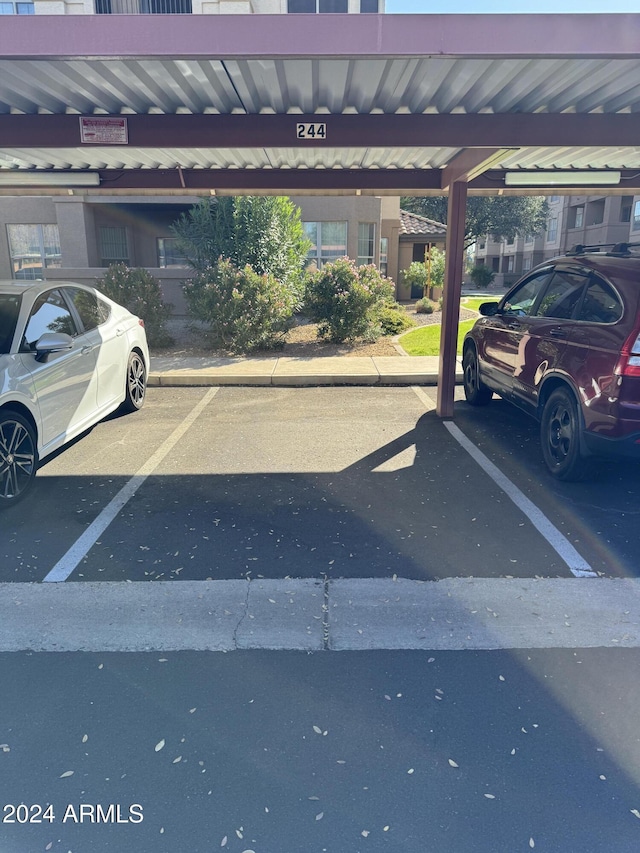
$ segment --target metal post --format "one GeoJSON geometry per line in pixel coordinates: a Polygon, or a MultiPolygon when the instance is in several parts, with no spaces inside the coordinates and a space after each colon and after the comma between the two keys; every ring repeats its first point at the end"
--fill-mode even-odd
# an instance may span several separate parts
{"type": "Polygon", "coordinates": [[[448,201],[445,268],[445,280],[444,284],[439,369],[436,413],[443,418],[453,418],[454,398],[457,342],[462,281],[464,270],[464,245],[467,184],[463,181],[455,181],[450,187],[448,201]]]}

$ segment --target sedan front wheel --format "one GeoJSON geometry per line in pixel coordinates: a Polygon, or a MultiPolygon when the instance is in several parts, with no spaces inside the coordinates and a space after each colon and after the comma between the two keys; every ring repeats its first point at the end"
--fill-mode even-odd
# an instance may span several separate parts
{"type": "Polygon", "coordinates": [[[128,413],[136,411],[140,409],[144,402],[146,391],[146,368],[145,363],[141,355],[137,351],[132,351],[129,356],[127,368],[126,379],[125,398],[121,408],[123,412],[128,413]]]}
{"type": "Polygon", "coordinates": [[[19,413],[8,410],[0,413],[0,507],[4,508],[17,502],[24,497],[33,483],[37,466],[37,446],[35,433],[30,423],[19,413]]]}

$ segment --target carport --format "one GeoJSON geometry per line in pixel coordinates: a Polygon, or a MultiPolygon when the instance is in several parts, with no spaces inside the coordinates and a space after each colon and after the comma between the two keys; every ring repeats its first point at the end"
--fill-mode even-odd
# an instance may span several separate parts
{"type": "Polygon", "coordinates": [[[452,417],[458,311],[462,274],[466,194],[614,193],[631,196],[640,189],[640,15],[320,15],[147,15],[7,16],[0,30],[0,194],[206,195],[250,193],[448,195],[447,264],[438,388],[438,415],[452,417]]]}

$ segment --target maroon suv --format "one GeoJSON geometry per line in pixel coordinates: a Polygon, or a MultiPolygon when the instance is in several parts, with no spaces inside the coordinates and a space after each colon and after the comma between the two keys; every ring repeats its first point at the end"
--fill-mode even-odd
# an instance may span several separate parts
{"type": "Polygon", "coordinates": [[[481,317],[463,340],[464,391],[467,401],[473,405],[487,404],[495,392],[540,420],[543,457],[553,476],[563,480],[581,479],[588,471],[587,459],[592,456],[615,455],[640,457],[640,252],[640,244],[620,244],[609,247],[577,247],[574,252],[541,264],[518,281],[499,302],[484,302],[480,307],[481,317]]]}

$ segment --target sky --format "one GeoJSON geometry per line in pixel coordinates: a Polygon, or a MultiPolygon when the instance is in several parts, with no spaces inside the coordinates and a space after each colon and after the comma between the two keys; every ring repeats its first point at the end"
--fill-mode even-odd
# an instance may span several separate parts
{"type": "Polygon", "coordinates": [[[426,0],[385,0],[385,10],[387,14],[401,13],[460,14],[481,14],[566,13],[640,13],[640,0],[528,0],[518,3],[513,0],[488,0],[484,3],[473,0],[448,0],[444,3],[430,2],[426,0]]]}

